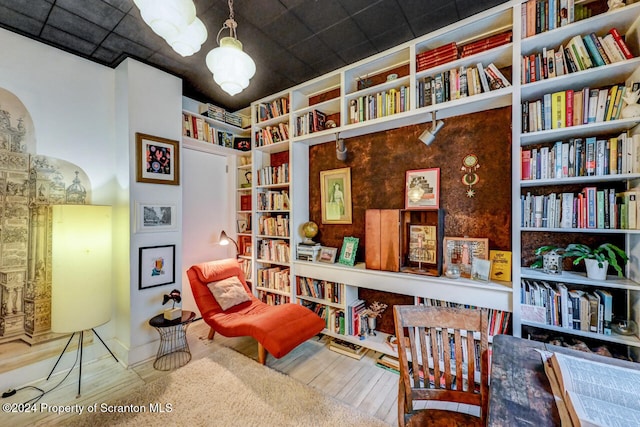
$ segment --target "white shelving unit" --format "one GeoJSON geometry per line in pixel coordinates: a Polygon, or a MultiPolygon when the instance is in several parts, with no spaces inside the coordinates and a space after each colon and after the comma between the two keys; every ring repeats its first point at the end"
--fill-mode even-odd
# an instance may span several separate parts
{"type": "MultiPolygon", "coordinates": [[[[337,133],[343,139],[431,121],[434,113],[438,119],[512,106],[512,200],[519,200],[521,193],[537,186],[551,186],[624,181],[629,185],[638,175],[524,182],[520,180],[520,149],[524,147],[575,137],[607,135],[626,131],[637,132],[640,118],[623,119],[546,131],[522,133],[521,102],[538,98],[548,92],[640,80],[640,59],[636,58],[609,65],[529,84],[520,83],[522,56],[549,47],[555,47],[577,35],[592,32],[605,32],[615,26],[624,36],[633,53],[640,53],[638,32],[640,4],[634,4],[528,38],[521,38],[523,1],[513,0],[431,33],[256,102],[252,103],[252,120],[254,179],[254,232],[259,218],[270,213],[256,209],[256,194],[270,189],[255,185],[255,172],[269,163],[271,154],[288,150],[290,166],[289,197],[293,207],[289,214],[289,257],[295,260],[295,247],[302,240],[299,231],[301,226],[309,217],[308,165],[310,145],[335,142],[337,133]],[[463,66],[478,64],[494,63],[499,68],[510,70],[511,86],[464,98],[418,108],[416,92],[420,80],[435,73],[463,66]],[[512,42],[489,50],[420,72],[416,72],[416,56],[423,52],[456,41],[459,45],[509,30],[513,32],[512,42]],[[349,105],[359,97],[397,88],[402,85],[409,87],[404,95],[409,97],[408,110],[352,124],[349,118],[349,105]],[[299,135],[295,133],[296,118],[311,113],[316,110],[336,118],[337,127],[299,135]],[[288,123],[290,138],[282,142],[256,147],[256,132],[284,122],[288,123]],[[291,111],[281,116],[263,121],[258,120],[258,106],[283,97],[288,99],[291,111]],[[372,86],[358,86],[358,80],[399,68],[408,66],[409,74],[372,86]]],[[[513,331],[515,335],[521,335],[520,302],[520,279],[529,273],[521,272],[523,232],[538,231],[557,233],[574,232],[566,229],[533,230],[521,227],[519,206],[514,202],[512,216],[513,284],[489,283],[368,270],[360,266],[353,267],[298,261],[283,263],[280,267],[291,267],[290,298],[295,301],[295,276],[302,276],[342,283],[355,289],[361,287],[426,298],[433,298],[512,312],[513,331]]],[[[596,232],[623,234],[632,261],[627,268],[629,304],[629,316],[638,320],[639,294],[636,283],[640,278],[638,263],[640,242],[640,233],[635,230],[600,230],[596,232]]],[[[254,269],[276,265],[257,256],[258,250],[253,251],[254,269]]],[[[355,340],[360,344],[388,353],[387,344],[355,340]]],[[[269,237],[254,234],[254,250],[261,241],[269,237]]],[[[573,276],[567,275],[562,280],[571,283],[573,276]]]]}

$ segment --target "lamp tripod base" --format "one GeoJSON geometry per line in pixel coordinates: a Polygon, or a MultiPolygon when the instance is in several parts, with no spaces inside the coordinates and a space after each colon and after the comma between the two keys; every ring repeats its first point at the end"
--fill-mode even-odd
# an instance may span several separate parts
{"type": "MultiPolygon", "coordinates": [[[[79,368],[78,385],[78,389],[77,398],[81,396],[81,386],[82,368],[83,346],[84,330],[73,333],[70,337],[61,353],[48,376],[46,380],[50,378],[73,338],[77,334],[79,334],[79,339],[78,344],[77,351],[79,355],[79,368]]],[[[119,361],[114,354],[105,343],[93,327],[91,330],[111,355],[117,363],[119,361]]]]}

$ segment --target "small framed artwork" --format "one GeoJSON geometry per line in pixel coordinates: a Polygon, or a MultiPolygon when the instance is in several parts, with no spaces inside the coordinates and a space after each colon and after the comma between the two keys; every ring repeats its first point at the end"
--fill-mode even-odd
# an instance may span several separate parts
{"type": "Polygon", "coordinates": [[[173,185],[179,185],[179,145],[178,141],[163,138],[140,133],[136,133],[136,181],[149,183],[173,185]]]}
{"type": "Polygon", "coordinates": [[[355,260],[358,246],[359,242],[359,238],[353,237],[346,237],[343,239],[343,243],[338,263],[351,266],[355,265],[355,260]]]}
{"type": "Polygon", "coordinates": [[[238,241],[237,239],[238,247],[238,255],[246,255],[247,249],[247,245],[251,246],[251,236],[241,235],[242,236],[238,236],[238,241]]]}
{"type": "Polygon", "coordinates": [[[251,256],[252,254],[252,244],[250,241],[245,244],[243,254],[246,256],[251,256]]]}
{"type": "Polygon", "coordinates": [[[408,260],[412,263],[420,263],[435,264],[437,257],[437,234],[435,225],[417,225],[409,224],[409,247],[408,260]]]}
{"type": "Polygon", "coordinates": [[[248,230],[248,224],[246,219],[241,219],[237,220],[237,232],[240,233],[246,233],[248,230]]]}
{"type": "Polygon", "coordinates": [[[440,183],[440,168],[429,168],[431,169],[411,170],[406,171],[405,186],[405,209],[439,209],[440,183]]]}
{"type": "Polygon", "coordinates": [[[177,230],[177,210],[176,205],[168,203],[154,203],[136,202],[136,232],[150,232],[173,231],[177,230]]]}
{"type": "Polygon", "coordinates": [[[472,262],[471,273],[471,279],[483,281],[488,281],[491,269],[491,261],[484,259],[474,258],[472,262]]]}
{"type": "Polygon", "coordinates": [[[335,261],[337,253],[337,248],[333,247],[327,247],[323,246],[321,248],[318,260],[320,262],[333,264],[335,261]]]}
{"type": "Polygon", "coordinates": [[[175,245],[165,245],[163,246],[139,247],[139,290],[175,283],[175,245]]]}
{"type": "Polygon", "coordinates": [[[234,136],[232,133],[223,131],[217,131],[218,143],[218,145],[223,146],[229,148],[233,148],[233,140],[234,136]]]}
{"type": "Polygon", "coordinates": [[[487,238],[445,237],[443,243],[443,248],[445,263],[444,268],[445,272],[450,263],[459,265],[461,277],[471,278],[472,263],[474,259],[478,259],[487,260],[489,253],[489,243],[487,238]]]}
{"type": "Polygon", "coordinates": [[[321,190],[321,198],[322,224],[352,224],[351,182],[350,167],[345,168],[335,169],[320,172],[321,190]]]}
{"type": "Polygon", "coordinates": [[[244,151],[250,151],[251,149],[251,138],[249,137],[234,137],[233,140],[233,148],[237,150],[244,151]]]}

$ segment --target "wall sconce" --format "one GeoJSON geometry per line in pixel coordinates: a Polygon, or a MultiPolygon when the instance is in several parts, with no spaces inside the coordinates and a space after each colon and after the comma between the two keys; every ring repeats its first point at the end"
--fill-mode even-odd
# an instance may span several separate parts
{"type": "Polygon", "coordinates": [[[432,114],[433,121],[431,128],[426,129],[419,137],[419,140],[428,146],[433,142],[438,131],[444,126],[444,122],[442,120],[436,121],[436,110],[432,114]]]}
{"type": "Polygon", "coordinates": [[[134,0],[134,2],[139,9],[143,20],[156,34],[160,36],[179,54],[184,57],[192,55],[200,50],[201,46],[206,40],[208,35],[206,28],[200,19],[196,15],[196,9],[192,0],[173,0],[160,2],[155,0],[134,0]]]}
{"type": "Polygon", "coordinates": [[[226,92],[230,95],[233,96],[248,87],[249,81],[254,75],[256,71],[256,67],[254,62],[250,56],[244,52],[242,44],[237,38],[236,32],[237,24],[234,19],[233,0],[229,0],[230,17],[224,23],[217,36],[217,41],[222,31],[228,28],[230,33],[230,37],[224,37],[219,40],[219,47],[215,48],[208,53],[206,59],[207,66],[213,74],[214,81],[226,92]]]}
{"type": "Polygon", "coordinates": [[[336,155],[338,160],[342,161],[346,161],[347,159],[347,150],[346,145],[344,139],[339,138],[339,133],[337,133],[336,136],[336,155]]]}
{"type": "Polygon", "coordinates": [[[230,245],[229,244],[230,241],[233,242],[236,248],[236,256],[239,255],[239,248],[237,242],[233,239],[228,236],[224,230],[223,229],[220,235],[219,242],[219,244],[222,246],[230,245]]]}

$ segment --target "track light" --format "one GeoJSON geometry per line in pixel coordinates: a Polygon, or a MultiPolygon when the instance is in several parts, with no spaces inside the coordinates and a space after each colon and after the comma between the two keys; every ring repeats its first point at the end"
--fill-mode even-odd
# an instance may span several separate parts
{"type": "Polygon", "coordinates": [[[336,134],[336,155],[338,160],[342,161],[346,161],[347,159],[347,150],[346,145],[344,139],[339,138],[339,134],[336,134]]]}
{"type": "Polygon", "coordinates": [[[428,146],[433,142],[438,131],[444,126],[444,122],[441,120],[436,121],[436,110],[432,114],[433,121],[431,128],[426,129],[419,137],[419,140],[428,146]]]}

